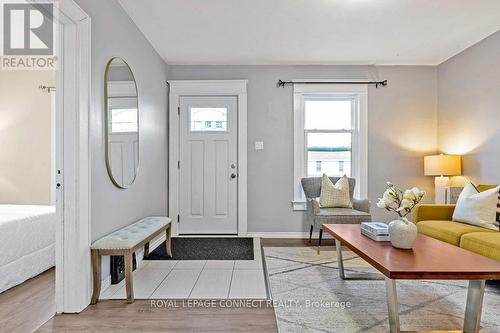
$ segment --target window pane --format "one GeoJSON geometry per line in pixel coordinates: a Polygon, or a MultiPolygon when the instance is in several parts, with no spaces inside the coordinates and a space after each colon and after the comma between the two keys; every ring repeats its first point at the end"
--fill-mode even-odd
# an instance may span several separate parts
{"type": "Polygon", "coordinates": [[[352,129],[351,108],[351,100],[305,100],[305,129],[352,129]]]}
{"type": "Polygon", "coordinates": [[[190,131],[227,131],[227,108],[190,108],[190,131]]]}
{"type": "Polygon", "coordinates": [[[129,109],[111,109],[111,133],[119,133],[138,132],[138,127],[137,110],[138,109],[134,108],[129,109]]]}
{"type": "Polygon", "coordinates": [[[321,176],[324,172],[329,176],[343,176],[344,174],[351,177],[351,133],[307,133],[307,176],[321,176]]]}

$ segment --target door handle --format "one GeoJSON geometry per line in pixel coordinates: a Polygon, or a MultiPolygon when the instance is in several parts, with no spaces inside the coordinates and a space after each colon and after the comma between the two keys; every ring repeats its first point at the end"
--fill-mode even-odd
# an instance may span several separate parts
{"type": "Polygon", "coordinates": [[[231,179],[234,179],[238,176],[234,173],[232,173],[230,176],[231,179]]]}

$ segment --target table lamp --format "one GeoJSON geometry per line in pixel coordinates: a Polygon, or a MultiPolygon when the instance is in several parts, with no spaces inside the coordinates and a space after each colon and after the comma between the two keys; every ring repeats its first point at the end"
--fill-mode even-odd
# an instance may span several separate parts
{"type": "Polygon", "coordinates": [[[461,175],[461,155],[447,155],[442,154],[438,155],[424,156],[424,174],[427,176],[435,176],[435,204],[442,204],[446,203],[446,192],[449,182],[448,176],[452,176],[461,175]]]}

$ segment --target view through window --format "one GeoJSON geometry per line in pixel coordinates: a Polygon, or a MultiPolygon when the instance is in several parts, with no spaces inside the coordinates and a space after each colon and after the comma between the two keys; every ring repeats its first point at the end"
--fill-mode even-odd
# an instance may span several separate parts
{"type": "Polygon", "coordinates": [[[324,173],[330,176],[351,176],[352,172],[352,148],[353,132],[355,131],[354,120],[354,113],[357,101],[355,97],[323,96],[316,96],[313,95],[304,97],[305,127],[304,125],[306,156],[306,172],[307,176],[320,176],[324,173]]]}

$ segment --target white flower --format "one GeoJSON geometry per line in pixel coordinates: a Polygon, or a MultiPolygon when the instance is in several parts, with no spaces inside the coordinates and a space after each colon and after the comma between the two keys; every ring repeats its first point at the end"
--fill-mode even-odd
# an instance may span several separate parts
{"type": "Polygon", "coordinates": [[[406,190],[404,194],[404,199],[406,199],[410,201],[415,201],[417,199],[418,195],[418,192],[416,195],[415,192],[412,190],[406,190]]]}
{"type": "Polygon", "coordinates": [[[418,197],[416,198],[423,199],[421,198],[425,195],[425,191],[423,191],[416,187],[414,187],[411,189],[413,193],[418,197]]]}
{"type": "Polygon", "coordinates": [[[418,197],[422,191],[416,187],[414,187],[410,190],[414,193],[414,195],[418,197]]]}
{"type": "Polygon", "coordinates": [[[392,183],[388,181],[387,184],[387,188],[384,192],[382,196],[379,200],[376,205],[380,208],[385,208],[386,210],[396,212],[400,217],[404,217],[408,215],[422,199],[425,194],[425,192],[416,187],[408,189],[403,192],[392,183]]]}
{"type": "Polygon", "coordinates": [[[386,203],[389,204],[395,202],[395,200],[397,196],[393,188],[388,188],[383,194],[383,198],[386,203]]]}
{"type": "Polygon", "coordinates": [[[398,211],[409,210],[412,206],[412,205],[411,201],[407,199],[403,199],[400,204],[400,207],[397,209],[395,210],[398,211]]]}
{"type": "Polygon", "coordinates": [[[411,201],[406,199],[403,199],[401,202],[400,206],[404,208],[410,208],[412,205],[411,201]]]}
{"type": "Polygon", "coordinates": [[[385,203],[385,200],[381,198],[379,198],[379,200],[376,205],[380,208],[387,208],[388,205],[386,201],[385,203]]]}

